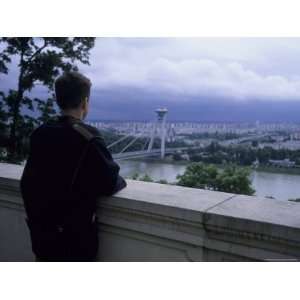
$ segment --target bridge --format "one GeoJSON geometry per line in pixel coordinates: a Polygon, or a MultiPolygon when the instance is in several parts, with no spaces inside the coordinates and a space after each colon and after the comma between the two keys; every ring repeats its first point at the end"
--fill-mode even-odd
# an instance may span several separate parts
{"type": "MultiPolygon", "coordinates": [[[[124,149],[119,153],[113,154],[113,158],[117,160],[122,160],[138,158],[145,157],[162,157],[162,149],[160,148],[158,149],[157,149],[134,151],[125,152],[124,149]]],[[[257,136],[250,137],[246,137],[235,139],[228,140],[224,141],[217,142],[221,145],[226,147],[232,145],[236,145],[255,140],[263,138],[269,135],[255,135],[257,136]]],[[[172,154],[178,152],[189,150],[201,149],[201,146],[193,146],[189,147],[180,147],[168,148],[164,148],[163,153],[163,157],[167,154],[172,154]]],[[[138,138],[139,137],[135,137],[125,148],[125,150],[129,148],[138,138]]],[[[128,137],[129,136],[125,136],[120,139],[120,140],[113,143],[111,144],[114,145],[128,137]]],[[[109,145],[108,148],[111,148],[111,145],[109,145]]]]}
{"type": "MultiPolygon", "coordinates": [[[[166,108],[160,108],[155,110],[157,116],[157,120],[153,124],[152,133],[151,131],[150,136],[144,145],[142,150],[130,152],[126,151],[128,149],[140,138],[145,136],[145,134],[141,133],[133,137],[133,139],[118,153],[113,155],[114,159],[118,160],[123,159],[135,158],[142,157],[148,157],[161,155],[159,156],[164,159],[165,154],[172,153],[180,150],[179,148],[175,149],[176,148],[165,149],[165,143],[167,134],[166,127],[166,115],[168,111],[166,108]],[[160,139],[161,143],[160,144],[160,149],[153,149],[154,140],[157,135],[160,139]],[[144,149],[147,147],[146,152],[144,149]]],[[[129,134],[123,136],[118,140],[110,144],[107,148],[109,149],[132,136],[129,134]]]]}
{"type": "MultiPolygon", "coordinates": [[[[112,155],[115,160],[123,160],[136,158],[147,157],[154,157],[161,156],[161,149],[153,149],[150,151],[145,151],[143,150],[139,151],[135,151],[125,152],[114,154],[112,155]]],[[[177,152],[184,151],[190,149],[199,149],[199,147],[176,147],[172,148],[165,148],[164,153],[167,154],[172,154],[177,152]]]]}
{"type": "MultiPolygon", "coordinates": [[[[133,158],[152,157],[159,156],[163,159],[166,154],[170,154],[175,153],[178,151],[184,151],[190,149],[197,149],[201,148],[200,146],[196,147],[188,147],[166,148],[165,143],[167,135],[166,128],[166,117],[168,110],[165,108],[160,108],[155,110],[157,116],[157,120],[153,124],[153,128],[144,145],[142,150],[136,151],[127,151],[139,138],[147,136],[145,133],[140,133],[137,135],[133,136],[129,134],[123,136],[109,145],[108,144],[108,149],[110,149],[114,146],[121,142],[123,142],[127,139],[132,138],[132,140],[126,144],[126,146],[118,153],[113,153],[113,158],[116,160],[135,159],[133,158]],[[161,143],[159,149],[153,149],[153,146],[155,137],[159,138],[161,143]]],[[[263,138],[267,136],[267,134],[259,134],[261,135],[250,136],[234,139],[223,141],[219,141],[218,143],[223,146],[235,145],[263,138]]]]}

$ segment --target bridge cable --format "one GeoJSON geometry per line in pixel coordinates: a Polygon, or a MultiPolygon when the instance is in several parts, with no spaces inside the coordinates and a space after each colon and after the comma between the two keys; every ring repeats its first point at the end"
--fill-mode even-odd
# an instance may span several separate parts
{"type": "Polygon", "coordinates": [[[122,153],[127,149],[139,138],[140,138],[141,134],[139,135],[133,139],[130,143],[125,146],[119,153],[120,155],[122,153]]]}
{"type": "Polygon", "coordinates": [[[151,138],[149,137],[147,137],[145,142],[142,148],[142,152],[143,151],[145,150],[148,143],[148,141],[149,143],[151,138]]]}
{"type": "Polygon", "coordinates": [[[131,136],[130,133],[129,135],[123,136],[118,140],[114,142],[108,146],[107,147],[108,149],[112,147],[122,141],[131,136]]]}

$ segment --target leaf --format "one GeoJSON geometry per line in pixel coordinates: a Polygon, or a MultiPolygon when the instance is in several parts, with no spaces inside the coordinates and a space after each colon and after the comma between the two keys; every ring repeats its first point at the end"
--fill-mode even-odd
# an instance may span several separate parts
{"type": "MultiPolygon", "coordinates": [[[[1,91],[1,96],[2,102],[5,106],[7,111],[3,113],[3,106],[0,107],[0,127],[1,125],[1,118],[8,120],[9,123],[11,140],[13,145],[18,144],[18,139],[26,133],[28,137],[35,126],[45,121],[55,113],[53,97],[45,99],[33,99],[27,94],[35,87],[37,83],[46,86],[52,95],[54,81],[57,76],[63,72],[71,70],[78,70],[77,62],[88,64],[89,60],[90,51],[94,44],[95,38],[69,38],[65,37],[53,38],[14,37],[12,38],[0,38],[0,42],[3,47],[0,53],[0,73],[9,73],[9,64],[14,55],[19,62],[18,87],[11,86],[6,97],[1,91]],[[41,115],[35,119],[31,116],[22,114],[24,106],[31,111],[35,111],[35,106],[41,115]]],[[[12,152],[20,151],[21,147],[13,147],[12,152]]],[[[11,155],[19,157],[21,153],[11,153],[11,155]]]]}

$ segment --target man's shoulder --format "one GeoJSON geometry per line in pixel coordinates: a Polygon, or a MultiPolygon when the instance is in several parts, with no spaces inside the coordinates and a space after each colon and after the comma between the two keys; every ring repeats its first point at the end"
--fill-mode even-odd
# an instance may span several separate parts
{"type": "Polygon", "coordinates": [[[100,139],[104,142],[103,138],[99,130],[96,128],[92,126],[82,122],[78,122],[73,124],[73,129],[74,129],[86,139],[89,141],[95,138],[100,139]]]}
{"type": "Polygon", "coordinates": [[[81,121],[77,120],[70,119],[66,121],[58,117],[54,117],[49,120],[35,129],[31,135],[31,139],[46,135],[51,132],[55,135],[56,134],[61,133],[65,128],[65,134],[70,134],[72,131],[77,132],[77,136],[81,136],[83,138],[88,141],[95,139],[100,139],[104,142],[103,138],[99,130],[96,128],[81,121]]]}
{"type": "Polygon", "coordinates": [[[100,132],[97,128],[85,123],[81,122],[81,125],[87,130],[91,133],[96,136],[100,136],[100,137],[102,136],[100,132]]]}
{"type": "Polygon", "coordinates": [[[47,121],[40,125],[36,128],[35,128],[31,134],[31,138],[36,137],[43,133],[52,129],[52,128],[56,128],[60,127],[59,117],[52,117],[47,121]]]}

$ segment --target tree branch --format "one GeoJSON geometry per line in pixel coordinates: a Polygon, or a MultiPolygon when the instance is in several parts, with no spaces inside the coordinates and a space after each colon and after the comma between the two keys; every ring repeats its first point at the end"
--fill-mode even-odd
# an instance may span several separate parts
{"type": "Polygon", "coordinates": [[[36,51],[36,52],[31,55],[31,56],[27,61],[27,63],[30,63],[34,57],[40,53],[43,49],[47,47],[48,43],[47,45],[47,41],[44,40],[44,45],[37,50],[36,51]]]}

